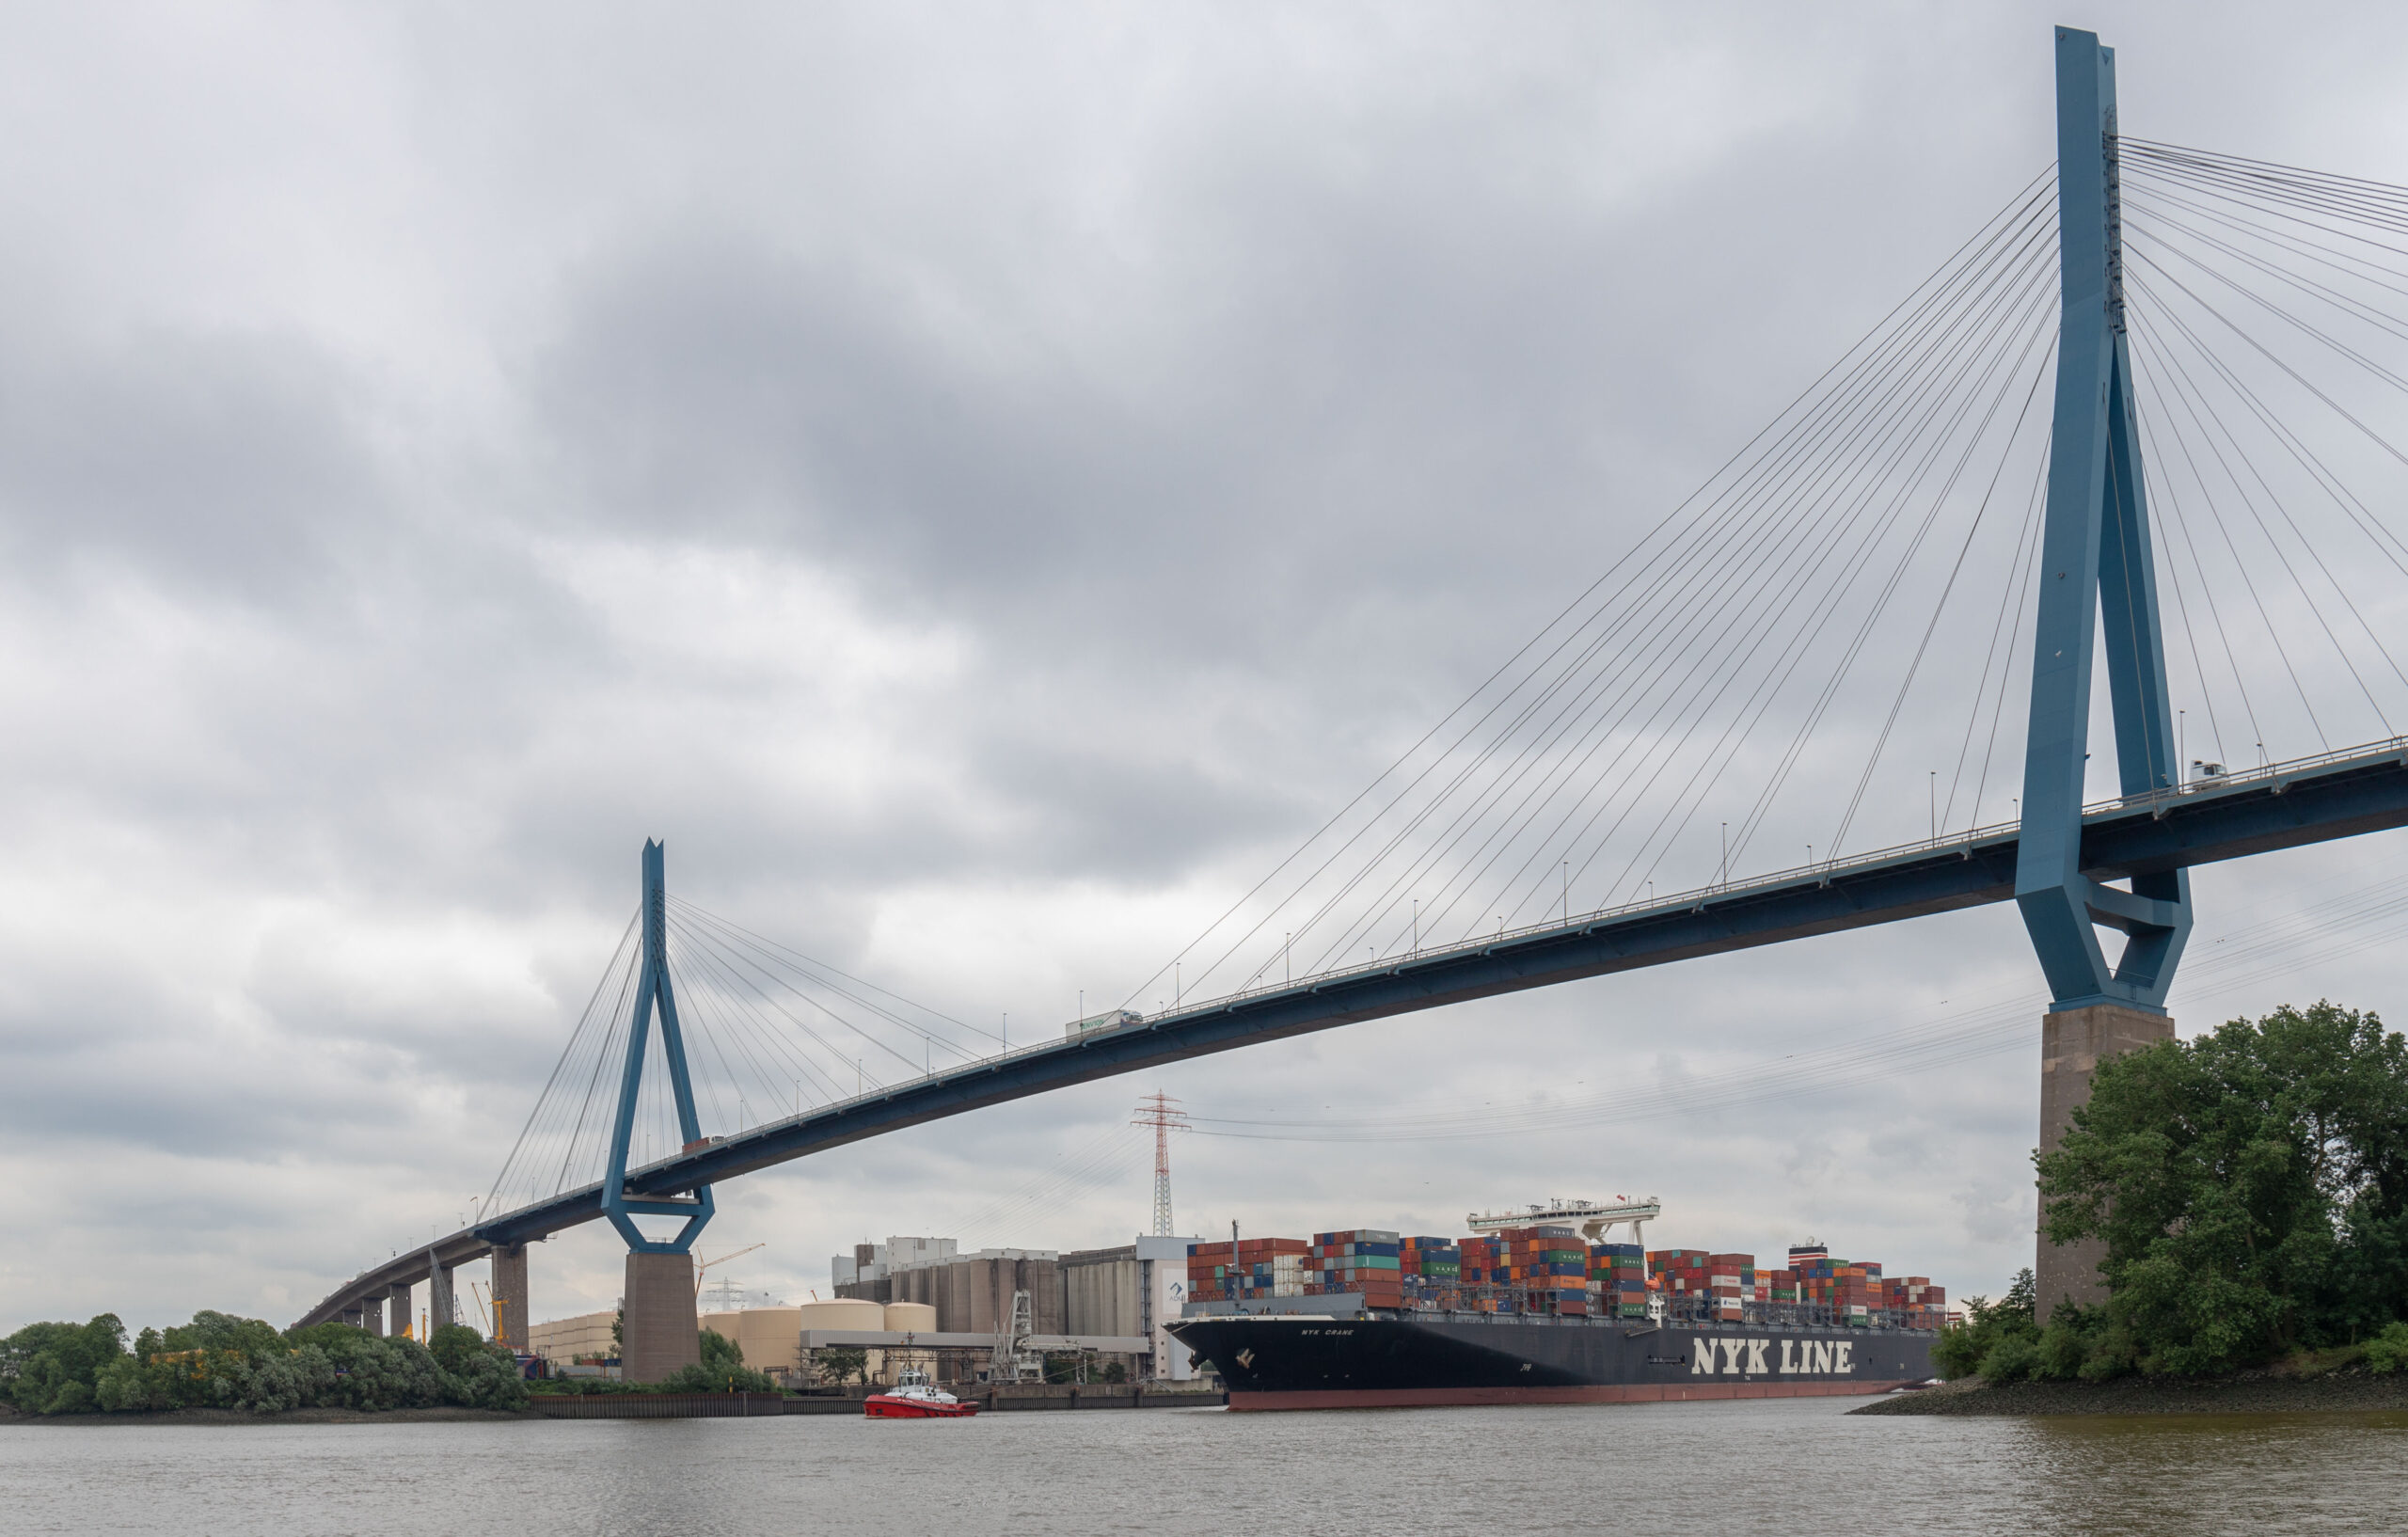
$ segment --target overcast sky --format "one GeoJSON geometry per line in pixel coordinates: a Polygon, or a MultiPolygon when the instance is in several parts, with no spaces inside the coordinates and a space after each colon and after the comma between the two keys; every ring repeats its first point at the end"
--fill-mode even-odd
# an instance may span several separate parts
{"type": "MultiPolygon", "coordinates": [[[[341,1277],[457,1219],[491,1180],[632,907],[642,840],[660,836],[683,895],[957,1016],[1045,1026],[1144,982],[1249,871],[1267,867],[1557,610],[2052,158],[2051,23],[2091,24],[2118,48],[2127,132],[2408,183],[2408,17],[2383,6],[2106,5],[978,7],[87,6],[0,18],[0,775],[13,829],[0,873],[1,1325],[115,1309],[138,1327],[213,1307],[288,1322],[341,1277]]],[[[2029,1261],[2039,977],[2012,911],[1995,909],[1368,1025],[1065,1093],[849,1149],[724,1188],[705,1254],[762,1243],[731,1275],[799,1299],[854,1240],[912,1231],[1062,1249],[1124,1242],[1148,1220],[1150,1150],[1131,1135],[1111,1178],[1015,1215],[1013,1196],[1160,1087],[1212,1117],[1383,1114],[1689,1081],[1988,1006],[2033,1000],[2029,1049],[1706,1113],[1421,1145],[1183,1139],[1174,1153],[1182,1228],[1459,1230],[1465,1211],[1559,1196],[1660,1195],[1659,1243],[1770,1254],[1804,1236],[1976,1292],[2029,1261]]],[[[2194,950],[2397,867],[2398,833],[2199,874],[2194,950]]],[[[2317,993],[2384,1008],[2404,971],[2379,950],[2173,1006],[2184,1028],[2317,993]]],[[[611,1305],[620,1250],[599,1224],[535,1251],[537,1318],[611,1305]]]]}

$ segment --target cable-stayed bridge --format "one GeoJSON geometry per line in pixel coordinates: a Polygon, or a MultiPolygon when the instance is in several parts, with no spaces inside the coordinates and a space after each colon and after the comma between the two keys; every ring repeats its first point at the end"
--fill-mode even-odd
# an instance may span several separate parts
{"type": "MultiPolygon", "coordinates": [[[[370,1318],[395,1291],[426,1278],[445,1317],[451,1267],[493,1253],[499,1332],[524,1340],[527,1242],[600,1216],[629,1244],[629,1335],[649,1335],[637,1296],[681,1285],[717,1181],[885,1132],[1168,1061],[1466,1000],[1995,902],[2018,903],[2050,987],[2043,1061],[2077,1063],[2172,1033],[2162,1006],[2191,927],[2189,868],[2408,824],[2408,674],[2393,658],[2408,608],[2408,188],[2128,137],[2117,127],[2112,54],[2087,33],[2058,31],[2058,156],[1708,481],[1124,1002],[1020,1049],[670,896],[660,848],[645,847],[643,899],[476,1223],[345,1283],[309,1316],[370,1318]]],[[[2044,1076],[2043,1141],[2087,1088],[2087,1067],[2044,1076]]],[[[2061,1290],[2083,1284],[2076,1256],[2059,1260],[2061,1290]]]]}

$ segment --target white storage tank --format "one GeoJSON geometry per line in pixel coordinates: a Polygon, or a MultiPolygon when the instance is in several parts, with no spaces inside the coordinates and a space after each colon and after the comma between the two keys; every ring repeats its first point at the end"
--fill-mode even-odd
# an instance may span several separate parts
{"type": "Polygon", "coordinates": [[[798,1330],[822,1330],[883,1331],[886,1309],[881,1304],[865,1299],[833,1299],[804,1304],[796,1308],[798,1330]]]}
{"type": "Polygon", "coordinates": [[[800,1366],[800,1309],[793,1306],[747,1309],[736,1316],[741,1332],[734,1337],[742,1352],[745,1364],[756,1370],[795,1369],[800,1366]]]}
{"type": "MultiPolygon", "coordinates": [[[[842,1298],[803,1304],[795,1309],[798,1345],[800,1332],[813,1330],[839,1330],[878,1333],[885,1328],[885,1307],[873,1300],[842,1298]]],[[[882,1351],[874,1348],[867,1350],[865,1364],[868,1373],[875,1379],[884,1366],[882,1351]]]]}

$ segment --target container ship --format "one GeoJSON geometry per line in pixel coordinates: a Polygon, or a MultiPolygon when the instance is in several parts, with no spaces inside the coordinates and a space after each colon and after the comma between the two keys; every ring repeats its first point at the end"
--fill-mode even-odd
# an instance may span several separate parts
{"type": "Polygon", "coordinates": [[[1791,1247],[1782,1269],[1758,1268],[1753,1256],[1597,1242],[1614,1223],[1629,1223],[1636,1238],[1661,1208],[1654,1201],[1609,1207],[1565,1201],[1504,1217],[1474,1217],[1475,1237],[1451,1239],[1366,1229],[1190,1245],[1186,1304],[1168,1332],[1223,1376],[1231,1410],[1650,1402],[1873,1394],[1930,1380],[1930,1349],[1945,1318],[1945,1291],[1921,1276],[1885,1280],[1879,1263],[1839,1260],[1814,1241],[1791,1247]]]}

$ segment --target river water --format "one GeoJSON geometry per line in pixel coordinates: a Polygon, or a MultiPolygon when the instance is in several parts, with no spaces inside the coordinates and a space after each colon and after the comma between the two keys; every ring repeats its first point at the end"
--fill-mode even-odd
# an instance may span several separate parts
{"type": "Polygon", "coordinates": [[[951,1422],[871,1421],[832,1416],[712,1420],[309,1425],[51,1424],[0,1426],[0,1530],[10,1534],[125,1532],[228,1537],[405,1533],[415,1537],[817,1534],[1271,1534],[1691,1532],[1832,1533],[2138,1534],[2408,1531],[2408,1414],[2019,1418],[1847,1418],[1848,1399],[1721,1403],[1243,1415],[1206,1410],[1009,1413],[951,1422]]]}

